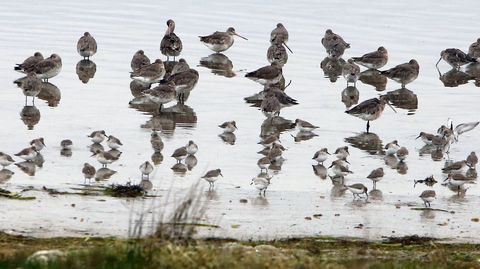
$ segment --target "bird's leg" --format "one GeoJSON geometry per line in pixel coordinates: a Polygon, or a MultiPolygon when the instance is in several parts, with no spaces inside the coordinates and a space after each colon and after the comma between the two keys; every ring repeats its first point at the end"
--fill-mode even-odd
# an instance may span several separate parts
{"type": "Polygon", "coordinates": [[[370,124],[369,123],[369,119],[367,122],[367,133],[369,133],[370,124]]]}
{"type": "Polygon", "coordinates": [[[25,106],[27,106],[27,96],[25,94],[25,106]]]}
{"type": "Polygon", "coordinates": [[[159,108],[158,113],[161,114],[163,104],[161,102],[159,108]]]}
{"type": "Polygon", "coordinates": [[[266,189],[264,189],[263,194],[264,198],[266,195],[266,189]]]}
{"type": "Polygon", "coordinates": [[[32,105],[35,106],[35,95],[32,100],[32,105]]]}

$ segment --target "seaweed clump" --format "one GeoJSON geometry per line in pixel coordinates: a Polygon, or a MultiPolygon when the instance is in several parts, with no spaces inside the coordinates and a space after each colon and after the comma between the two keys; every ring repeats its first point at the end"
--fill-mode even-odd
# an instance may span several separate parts
{"type": "Polygon", "coordinates": [[[127,184],[112,184],[105,189],[104,192],[107,195],[115,197],[135,197],[144,196],[145,192],[143,188],[138,184],[133,184],[129,182],[125,183],[127,184]]]}

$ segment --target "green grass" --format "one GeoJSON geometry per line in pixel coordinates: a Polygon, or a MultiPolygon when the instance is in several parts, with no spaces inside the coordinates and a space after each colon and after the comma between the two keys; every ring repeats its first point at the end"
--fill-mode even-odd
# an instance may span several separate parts
{"type": "Polygon", "coordinates": [[[407,242],[398,241],[392,242],[369,242],[324,238],[310,238],[268,241],[250,241],[246,242],[214,239],[179,241],[160,240],[151,238],[135,240],[123,240],[112,238],[58,238],[40,239],[0,234],[0,268],[5,269],[14,268],[35,269],[39,268],[60,269],[105,269],[115,268],[122,269],[193,268],[325,268],[333,269],[360,268],[480,268],[480,245],[470,244],[442,244],[431,241],[407,242]],[[45,265],[27,262],[27,258],[36,250],[58,249],[66,253],[65,257],[45,265]]]}

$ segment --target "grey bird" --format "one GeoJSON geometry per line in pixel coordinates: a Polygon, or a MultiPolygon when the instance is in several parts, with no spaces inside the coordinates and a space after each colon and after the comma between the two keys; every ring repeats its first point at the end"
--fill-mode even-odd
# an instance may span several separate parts
{"type": "Polygon", "coordinates": [[[368,188],[364,186],[364,185],[360,183],[355,183],[357,184],[354,184],[346,186],[350,192],[352,192],[354,200],[357,198],[361,198],[360,195],[361,194],[365,194],[366,196],[366,200],[368,200],[368,188]]]}
{"type": "Polygon", "coordinates": [[[85,59],[89,59],[89,57],[93,56],[97,51],[97,43],[95,39],[91,36],[89,32],[85,32],[83,36],[78,40],[77,45],[77,52],[85,59]]]}
{"type": "Polygon", "coordinates": [[[356,63],[366,67],[370,69],[378,69],[384,66],[385,66],[388,61],[388,53],[386,49],[382,46],[376,50],[376,51],[365,54],[363,56],[359,57],[352,57],[352,58],[355,62],[356,63]]]}
{"type": "Polygon", "coordinates": [[[235,29],[233,27],[229,27],[226,32],[221,32],[217,31],[210,35],[206,36],[199,36],[201,42],[205,45],[210,49],[218,53],[218,52],[222,52],[226,50],[232,46],[234,42],[234,36],[237,36],[243,39],[248,40],[248,39],[236,33],[235,29]]]}
{"type": "Polygon", "coordinates": [[[425,207],[431,207],[431,205],[430,203],[436,198],[436,194],[434,190],[424,190],[419,197],[423,200],[425,207]]]}
{"type": "Polygon", "coordinates": [[[460,50],[455,48],[450,48],[446,49],[441,52],[439,60],[437,61],[436,66],[438,66],[438,64],[442,59],[449,64],[453,68],[458,69],[463,65],[470,63],[477,62],[477,60],[460,50]]]}
{"type": "Polygon", "coordinates": [[[155,59],[157,60],[153,63],[139,68],[130,73],[130,77],[133,79],[140,81],[144,83],[154,83],[160,81],[164,76],[166,72],[165,69],[163,62],[159,59],[155,59]]]}
{"type": "Polygon", "coordinates": [[[355,86],[360,74],[360,68],[359,66],[355,64],[353,59],[348,59],[347,63],[343,66],[342,70],[342,74],[344,78],[345,78],[347,82],[347,87],[349,83],[354,83],[355,86]]]}
{"type": "Polygon", "coordinates": [[[35,52],[33,56],[31,56],[26,59],[20,64],[16,64],[16,67],[15,65],[14,70],[22,73],[27,73],[34,72],[34,68],[36,64],[44,60],[44,59],[43,55],[39,52],[35,52]]]}
{"type": "Polygon", "coordinates": [[[90,180],[95,177],[96,171],[95,167],[91,165],[88,163],[84,163],[84,168],[83,166],[82,172],[84,176],[84,183],[85,185],[88,178],[88,184],[90,184],[90,180]]]}
{"type": "Polygon", "coordinates": [[[401,64],[394,67],[390,69],[383,71],[380,72],[381,74],[386,76],[391,79],[399,83],[401,83],[402,88],[404,88],[406,84],[407,84],[413,81],[418,77],[419,71],[419,66],[417,61],[413,59],[407,63],[401,64]]]}
{"type": "Polygon", "coordinates": [[[244,76],[250,79],[263,85],[271,84],[275,84],[279,82],[282,78],[283,77],[282,72],[282,68],[280,64],[276,62],[274,62],[270,64],[272,65],[262,67],[254,71],[248,73],[244,76]]]}
{"type": "Polygon", "coordinates": [[[209,183],[209,189],[213,189],[215,181],[217,180],[219,176],[223,176],[221,172],[221,169],[214,169],[216,170],[212,170],[208,171],[204,176],[201,177],[204,179],[209,183]]]}
{"type": "Polygon", "coordinates": [[[383,168],[378,168],[374,170],[366,177],[371,180],[372,180],[373,184],[373,189],[376,189],[376,183],[382,179],[384,175],[384,173],[383,168]]]}
{"type": "Polygon", "coordinates": [[[145,54],[143,50],[138,50],[134,55],[132,58],[131,63],[131,69],[134,71],[145,66],[150,65],[150,60],[145,54]]]}
{"type": "Polygon", "coordinates": [[[34,72],[30,72],[26,77],[15,80],[14,82],[17,86],[21,88],[23,93],[25,96],[25,106],[27,103],[27,97],[31,97],[33,98],[32,103],[34,104],[35,97],[39,94],[42,88],[42,81],[38,78],[34,72]]]}
{"type": "Polygon", "coordinates": [[[153,102],[159,105],[158,113],[159,112],[160,113],[164,104],[168,103],[176,99],[175,83],[172,81],[170,81],[164,84],[159,84],[157,87],[144,91],[144,94],[153,102]]]}
{"type": "Polygon", "coordinates": [[[380,96],[380,98],[374,98],[366,100],[354,107],[344,112],[348,114],[362,119],[368,122],[366,128],[368,134],[370,127],[370,122],[379,118],[384,110],[385,104],[387,104],[396,112],[394,108],[388,103],[388,96],[380,96]]]}
{"type": "Polygon", "coordinates": [[[168,26],[165,34],[160,44],[160,50],[163,55],[167,56],[167,60],[168,62],[170,56],[174,57],[174,62],[176,56],[179,56],[183,48],[182,42],[178,36],[174,33],[175,26],[175,22],[171,19],[170,18],[167,22],[167,26],[168,26]]]}
{"type": "Polygon", "coordinates": [[[289,34],[287,30],[282,23],[277,23],[276,28],[272,30],[270,37],[270,41],[272,44],[276,42],[283,44],[291,53],[293,53],[286,43],[287,43],[289,38],[289,34]]]}
{"type": "Polygon", "coordinates": [[[54,77],[59,74],[62,68],[62,61],[59,55],[55,54],[52,54],[51,56],[35,64],[32,71],[36,74],[38,78],[43,79],[47,81],[51,78],[54,77]]]}
{"type": "Polygon", "coordinates": [[[155,152],[160,152],[163,150],[164,146],[164,144],[160,136],[157,131],[153,130],[152,134],[151,135],[150,141],[151,145],[155,152]]]}

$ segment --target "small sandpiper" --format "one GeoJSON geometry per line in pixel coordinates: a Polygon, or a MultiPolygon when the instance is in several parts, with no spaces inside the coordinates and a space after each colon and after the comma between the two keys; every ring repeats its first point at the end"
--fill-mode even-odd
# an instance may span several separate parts
{"type": "Polygon", "coordinates": [[[235,121],[228,121],[217,126],[224,130],[222,131],[225,133],[232,133],[236,130],[238,129],[235,121]]]}
{"type": "Polygon", "coordinates": [[[397,151],[396,153],[397,157],[400,161],[401,162],[403,162],[405,160],[409,153],[407,148],[403,147],[400,147],[397,151]]]}
{"type": "Polygon", "coordinates": [[[112,149],[117,149],[121,147],[123,145],[119,139],[112,135],[109,135],[107,141],[106,141],[108,146],[112,149]]]}
{"type": "Polygon", "coordinates": [[[184,103],[188,97],[190,93],[195,87],[199,79],[199,72],[191,68],[187,70],[182,72],[172,74],[167,80],[167,82],[172,82],[175,84],[175,88],[177,99],[180,103],[184,103]]]}
{"type": "Polygon", "coordinates": [[[366,67],[370,69],[378,69],[384,66],[385,66],[388,61],[388,53],[386,49],[382,46],[376,50],[376,51],[365,54],[363,56],[359,57],[352,57],[355,63],[359,64],[366,67]]]}
{"type": "Polygon", "coordinates": [[[350,48],[350,44],[345,42],[342,37],[337,34],[333,33],[332,29],[327,29],[324,36],[321,40],[322,45],[325,47],[326,51],[330,56],[331,54],[332,49],[335,49],[335,47],[341,47],[345,48],[343,50],[347,48],[350,48]]]}
{"type": "Polygon", "coordinates": [[[286,43],[287,43],[289,38],[289,34],[287,30],[282,23],[277,23],[276,28],[272,30],[270,37],[270,41],[273,45],[276,42],[278,42],[282,44],[292,53],[293,53],[291,49],[288,47],[286,43]]]}
{"type": "Polygon", "coordinates": [[[358,183],[354,184],[346,186],[350,192],[352,192],[354,200],[358,197],[360,200],[360,194],[365,194],[366,196],[366,202],[368,199],[368,188],[362,184],[361,183],[358,183]]]}
{"type": "Polygon", "coordinates": [[[34,66],[34,70],[33,70],[39,79],[43,79],[47,81],[51,78],[54,77],[59,74],[62,68],[62,62],[60,56],[56,54],[52,54],[50,57],[43,60],[39,62],[34,66]]]}
{"type": "Polygon", "coordinates": [[[145,54],[143,50],[138,50],[134,55],[132,58],[131,63],[131,69],[134,71],[143,67],[151,64],[150,60],[145,54]]]}
{"type": "Polygon", "coordinates": [[[443,173],[465,173],[468,168],[466,159],[461,161],[454,162],[452,163],[447,165],[443,168],[442,169],[443,173]]]}
{"type": "Polygon", "coordinates": [[[446,62],[453,68],[458,69],[462,66],[469,63],[477,62],[477,60],[476,59],[471,57],[467,54],[460,50],[455,48],[448,48],[450,49],[443,50],[440,55],[440,59],[437,61],[436,66],[438,66],[438,64],[442,59],[446,62]]]}
{"type": "Polygon", "coordinates": [[[476,42],[472,43],[469,47],[468,55],[473,58],[479,60],[480,58],[480,38],[478,38],[476,42]]]}
{"type": "Polygon", "coordinates": [[[31,146],[38,152],[40,151],[45,147],[44,138],[40,137],[42,138],[32,139],[34,140],[30,141],[30,146],[31,146]]]}
{"type": "Polygon", "coordinates": [[[252,178],[252,181],[250,185],[254,185],[254,186],[258,191],[259,189],[259,195],[262,196],[262,192],[263,190],[263,195],[265,198],[266,191],[268,187],[270,184],[271,177],[266,177],[268,178],[262,177],[254,177],[256,178],[252,178]]]}
{"type": "Polygon", "coordinates": [[[85,59],[89,60],[89,57],[93,56],[97,51],[97,43],[95,39],[91,36],[89,32],[85,32],[83,36],[78,40],[77,45],[77,52],[85,59]]]}
{"type": "Polygon", "coordinates": [[[384,148],[386,151],[386,155],[395,155],[400,148],[400,147],[397,140],[393,140],[392,142],[386,144],[384,148]]]}
{"type": "Polygon", "coordinates": [[[327,148],[323,148],[319,150],[318,150],[314,155],[312,159],[316,161],[320,164],[323,164],[325,160],[327,160],[329,155],[331,155],[328,151],[328,149],[327,148]]]}
{"type": "Polygon", "coordinates": [[[337,159],[342,160],[346,160],[349,155],[350,155],[349,153],[348,146],[343,146],[345,147],[340,147],[335,150],[334,154],[336,155],[337,159]]]}
{"type": "Polygon", "coordinates": [[[430,203],[436,198],[436,194],[434,190],[424,190],[419,197],[423,200],[425,207],[431,207],[431,205],[430,203]]]}
{"type": "Polygon", "coordinates": [[[72,140],[68,139],[65,139],[61,141],[60,144],[62,150],[71,150],[73,146],[73,144],[72,140]]]}
{"type": "Polygon", "coordinates": [[[401,83],[401,87],[405,89],[405,85],[413,81],[418,77],[419,71],[419,65],[417,61],[413,59],[407,63],[401,64],[394,67],[390,69],[383,71],[380,72],[381,74],[386,76],[391,79],[399,83],[401,83]]]}
{"type": "Polygon", "coordinates": [[[373,184],[373,189],[376,189],[376,183],[382,179],[384,175],[384,173],[383,168],[378,168],[374,170],[366,177],[371,180],[372,180],[373,184]]]}
{"type": "Polygon", "coordinates": [[[283,152],[285,149],[282,145],[278,143],[274,143],[271,148],[267,156],[271,161],[273,163],[278,162],[276,163],[280,163],[284,161],[283,157],[282,156],[283,152]]]}
{"type": "Polygon", "coordinates": [[[273,143],[278,142],[280,142],[279,137],[280,134],[279,133],[275,133],[267,137],[261,141],[256,144],[260,144],[267,148],[271,147],[273,143]]]}
{"type": "Polygon", "coordinates": [[[435,136],[435,135],[428,133],[424,132],[420,132],[420,133],[416,138],[416,139],[421,138],[422,141],[427,145],[431,145],[433,140],[435,136]]]}
{"type": "Polygon", "coordinates": [[[174,57],[174,62],[176,56],[179,56],[183,48],[182,42],[178,36],[174,33],[175,27],[175,22],[171,19],[170,18],[167,22],[167,29],[163,38],[161,41],[160,46],[160,50],[163,55],[167,56],[167,60],[168,62],[170,56],[174,57]]]}
{"type": "Polygon", "coordinates": [[[284,43],[275,39],[270,46],[267,51],[267,60],[271,63],[275,62],[282,66],[286,64],[288,60],[288,55],[284,46],[284,43]]]}
{"type": "Polygon", "coordinates": [[[202,178],[203,178],[208,182],[210,186],[209,187],[210,190],[213,189],[215,181],[217,180],[219,176],[223,176],[221,172],[221,169],[214,169],[216,170],[211,170],[206,173],[202,178]]]}
{"type": "Polygon", "coordinates": [[[92,156],[92,157],[96,157],[97,161],[101,163],[102,165],[102,167],[107,167],[107,165],[113,163],[113,162],[118,160],[119,158],[106,151],[96,151],[92,156]]]}
{"type": "Polygon", "coordinates": [[[260,158],[257,162],[258,167],[262,170],[260,171],[266,170],[264,171],[268,172],[268,168],[271,163],[271,161],[269,157],[267,156],[265,157],[260,158]]]}
{"type": "Polygon", "coordinates": [[[463,185],[468,182],[471,182],[472,180],[471,178],[467,178],[464,174],[460,173],[449,173],[447,177],[443,182],[448,181],[448,183],[452,185],[457,187],[457,191],[460,196],[460,192],[463,185]]]}
{"type": "Polygon", "coordinates": [[[354,83],[354,87],[355,86],[360,74],[360,68],[359,66],[355,64],[353,59],[348,59],[347,63],[343,66],[342,70],[342,74],[343,76],[347,82],[347,87],[349,83],[354,83]]]}
{"type": "Polygon", "coordinates": [[[164,104],[168,103],[175,100],[176,97],[175,84],[173,81],[170,81],[165,84],[161,84],[156,87],[144,91],[144,94],[153,102],[159,105],[159,107],[158,112],[161,113],[162,108],[164,104]]]}
{"type": "Polygon", "coordinates": [[[1,165],[3,169],[11,164],[15,162],[13,158],[8,154],[1,152],[0,153],[0,165],[1,165]]]}
{"type": "Polygon", "coordinates": [[[250,79],[263,85],[267,85],[279,83],[283,76],[282,73],[282,68],[280,64],[276,62],[272,62],[271,65],[262,67],[254,71],[248,73],[244,76],[250,79]]]}
{"type": "Polygon", "coordinates": [[[160,136],[156,130],[153,130],[151,135],[150,142],[152,147],[155,152],[160,152],[163,150],[164,146],[164,144],[160,136]]]}
{"type": "Polygon", "coordinates": [[[32,162],[34,160],[38,153],[35,148],[35,147],[31,146],[33,147],[26,148],[20,151],[19,153],[15,154],[14,155],[23,159],[28,162],[32,162]]]}
{"type": "Polygon", "coordinates": [[[344,165],[342,160],[336,160],[332,162],[332,164],[328,167],[331,168],[335,176],[340,176],[344,177],[348,175],[349,174],[353,174],[353,172],[349,170],[349,168],[344,165]]]}
{"type": "Polygon", "coordinates": [[[469,155],[466,160],[468,166],[472,169],[476,169],[476,166],[478,162],[478,157],[477,157],[475,152],[472,151],[469,155]]]}
{"type": "Polygon", "coordinates": [[[104,130],[97,130],[99,131],[94,131],[89,135],[87,136],[92,139],[90,140],[94,143],[96,143],[98,144],[104,141],[105,138],[107,138],[106,134],[104,130]]]}
{"type": "Polygon", "coordinates": [[[149,84],[153,83],[158,82],[163,78],[166,72],[165,69],[164,64],[160,59],[156,59],[152,64],[141,67],[131,72],[130,77],[133,79],[149,84]]]}
{"type": "Polygon", "coordinates": [[[29,73],[28,73],[27,77],[21,78],[14,81],[15,84],[22,89],[23,93],[25,96],[25,106],[27,103],[27,98],[28,96],[33,97],[33,103],[34,105],[35,98],[40,92],[42,88],[42,81],[37,77],[35,73],[31,72],[29,73]]]}
{"type": "Polygon", "coordinates": [[[221,32],[217,31],[210,35],[206,36],[199,36],[201,42],[205,45],[210,49],[218,53],[226,50],[232,46],[234,42],[234,35],[238,36],[243,39],[248,40],[248,39],[236,33],[235,29],[233,27],[229,27],[226,32],[221,32]]]}
{"type": "Polygon", "coordinates": [[[177,163],[179,163],[186,158],[188,154],[187,149],[184,145],[183,147],[177,148],[171,156],[177,160],[177,163]]]}
{"type": "Polygon", "coordinates": [[[141,172],[142,176],[142,181],[146,175],[147,180],[148,178],[149,180],[149,175],[153,172],[154,168],[152,164],[151,165],[149,161],[146,161],[140,165],[139,168],[141,172]]]}
{"type": "Polygon", "coordinates": [[[319,128],[319,127],[312,124],[306,121],[300,119],[296,119],[294,123],[297,129],[298,127],[299,131],[306,132],[310,132],[314,130],[315,129],[319,128]]]}
{"type": "Polygon", "coordinates": [[[29,57],[22,62],[24,63],[18,64],[17,63],[13,70],[23,73],[28,73],[33,72],[36,70],[34,68],[36,64],[44,60],[44,59],[43,55],[39,52],[35,52],[34,55],[29,57]]]}
{"type": "Polygon", "coordinates": [[[198,146],[194,141],[190,140],[186,146],[188,156],[189,155],[195,155],[198,150],[198,146]]]}
{"type": "Polygon", "coordinates": [[[388,103],[388,97],[384,95],[379,98],[374,98],[366,100],[354,107],[349,110],[345,111],[345,113],[355,116],[367,121],[367,125],[366,127],[367,133],[369,133],[370,123],[368,122],[378,119],[381,115],[385,107],[385,104],[387,104],[396,112],[394,108],[388,103]]]}
{"type": "Polygon", "coordinates": [[[90,180],[95,177],[96,171],[95,167],[91,165],[88,163],[84,163],[84,165],[82,171],[82,172],[84,176],[84,183],[85,185],[88,178],[88,184],[90,184],[90,180]]]}

